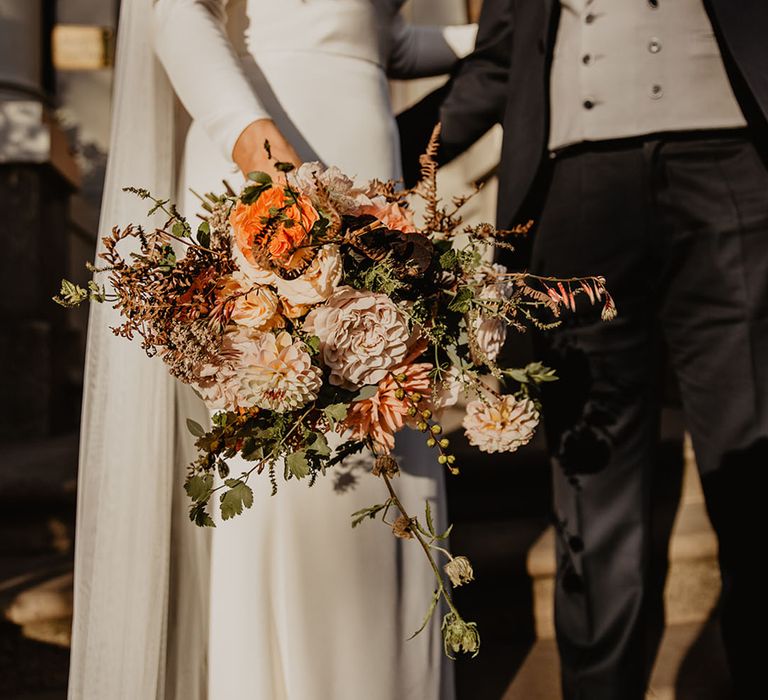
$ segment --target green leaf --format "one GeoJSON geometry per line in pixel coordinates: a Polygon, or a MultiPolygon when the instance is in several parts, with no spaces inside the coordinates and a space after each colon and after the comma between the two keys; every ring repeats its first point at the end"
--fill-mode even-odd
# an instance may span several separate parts
{"type": "Polygon", "coordinates": [[[414,638],[423,631],[432,617],[434,613],[438,603],[440,599],[440,595],[439,591],[435,591],[430,605],[421,626],[408,638],[409,640],[414,638]]]}
{"type": "Polygon", "coordinates": [[[261,459],[264,451],[263,446],[260,442],[250,437],[245,440],[240,455],[247,461],[255,461],[261,459]]]}
{"type": "Polygon", "coordinates": [[[210,227],[209,222],[205,221],[201,223],[197,230],[197,240],[200,245],[207,248],[210,244],[210,227]]]}
{"type": "Polygon", "coordinates": [[[509,369],[504,372],[509,376],[515,381],[521,383],[528,383],[529,379],[527,372],[523,369],[509,369]]]}
{"type": "Polygon", "coordinates": [[[331,404],[323,408],[323,412],[328,420],[333,424],[334,423],[342,421],[346,418],[348,411],[348,405],[343,403],[338,403],[334,404],[331,404]]]}
{"type": "Polygon", "coordinates": [[[306,452],[301,450],[290,454],[286,458],[286,466],[292,475],[298,479],[301,479],[309,475],[310,471],[309,463],[306,457],[306,452]]]}
{"type": "Polygon", "coordinates": [[[205,435],[205,431],[201,425],[195,421],[188,418],[186,421],[187,428],[192,435],[196,437],[201,437],[205,435]]]}
{"type": "Polygon", "coordinates": [[[53,297],[53,301],[62,306],[67,307],[77,307],[90,296],[87,290],[65,279],[62,279],[61,286],[59,294],[53,297]]]}
{"type": "Polygon", "coordinates": [[[312,335],[307,337],[303,340],[305,344],[310,351],[310,354],[315,355],[319,354],[321,342],[318,336],[312,335]]]}
{"type": "Polygon", "coordinates": [[[557,381],[558,377],[554,369],[549,368],[545,366],[540,362],[529,363],[524,369],[519,368],[515,368],[504,370],[504,374],[523,385],[530,383],[539,384],[548,382],[557,381]]]}
{"type": "Polygon", "coordinates": [[[200,502],[207,501],[211,493],[213,486],[213,476],[209,474],[204,475],[194,475],[189,477],[186,481],[184,487],[187,494],[193,501],[200,502]]]}
{"type": "Polygon", "coordinates": [[[537,384],[546,382],[557,381],[558,378],[555,370],[544,365],[540,362],[532,362],[527,365],[525,369],[526,372],[532,381],[537,384]]]}
{"type": "Polygon", "coordinates": [[[384,503],[369,507],[364,508],[357,511],[352,514],[352,528],[355,528],[367,519],[374,519],[378,513],[390,505],[391,499],[384,503]]]}
{"type": "Polygon", "coordinates": [[[316,454],[322,457],[326,457],[330,455],[331,451],[326,438],[322,433],[312,432],[309,436],[313,439],[308,445],[307,450],[316,454]]]}
{"type": "Polygon", "coordinates": [[[280,172],[287,173],[295,170],[295,164],[288,162],[277,161],[274,166],[276,170],[280,172]]]}
{"type": "Polygon", "coordinates": [[[370,399],[378,393],[378,386],[374,385],[366,385],[368,386],[363,386],[360,390],[355,396],[353,400],[355,402],[370,399]]]}
{"type": "Polygon", "coordinates": [[[253,503],[253,493],[250,487],[242,481],[238,479],[226,479],[225,484],[229,489],[222,494],[220,498],[220,508],[223,520],[227,520],[242,513],[244,508],[250,508],[253,503]]]}
{"type": "Polygon", "coordinates": [[[245,204],[251,204],[257,201],[260,196],[265,190],[270,188],[271,184],[260,184],[246,187],[240,195],[240,200],[245,204]]]}
{"type": "Polygon", "coordinates": [[[461,313],[467,313],[471,306],[471,302],[473,298],[473,292],[471,288],[467,287],[461,287],[458,291],[455,298],[448,305],[449,310],[461,313]]]}
{"type": "Polygon", "coordinates": [[[175,221],[172,227],[172,234],[178,238],[182,238],[186,233],[184,225],[179,221],[175,221]]]}
{"type": "Polygon", "coordinates": [[[273,182],[271,177],[268,173],[261,171],[252,171],[247,174],[248,179],[261,185],[271,186],[273,182]]]}
{"type": "Polygon", "coordinates": [[[215,523],[207,512],[205,503],[195,503],[190,509],[189,516],[191,521],[201,527],[215,527],[215,523]]]}
{"type": "Polygon", "coordinates": [[[221,427],[226,427],[228,420],[228,416],[229,414],[225,411],[219,411],[212,416],[212,422],[214,426],[221,427]]]}
{"type": "Polygon", "coordinates": [[[452,250],[448,250],[440,256],[439,261],[441,268],[446,271],[452,271],[456,267],[458,260],[457,256],[456,251],[452,250]]]}
{"type": "Polygon", "coordinates": [[[366,446],[366,442],[360,440],[356,441],[351,441],[344,443],[336,449],[334,454],[328,461],[325,466],[325,468],[329,468],[341,463],[349,456],[362,451],[366,446]]]}
{"type": "Polygon", "coordinates": [[[100,303],[106,301],[106,291],[104,287],[100,287],[95,281],[91,280],[88,282],[89,300],[92,301],[99,302],[100,303]]]}
{"type": "Polygon", "coordinates": [[[432,517],[431,508],[429,500],[427,500],[425,510],[425,516],[428,529],[430,534],[434,536],[435,534],[435,530],[433,521],[432,517]]]}

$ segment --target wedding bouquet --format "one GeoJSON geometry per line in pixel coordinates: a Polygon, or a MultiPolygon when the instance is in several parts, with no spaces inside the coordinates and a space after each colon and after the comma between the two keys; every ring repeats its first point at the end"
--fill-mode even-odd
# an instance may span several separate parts
{"type": "Polygon", "coordinates": [[[540,417],[534,387],[556,377],[538,362],[521,369],[506,367],[497,360],[509,329],[555,326],[562,310],[574,309],[579,293],[602,305],[604,319],[616,313],[602,278],[556,280],[515,272],[487,262],[483,251],[528,228],[500,232],[489,225],[463,226],[459,212],[469,196],[443,205],[436,194],[436,136],[422,160],[423,179],[413,190],[402,190],[395,181],[357,184],[336,168],[308,162],[297,169],[277,162],[278,180],[260,172],[252,173],[243,191],[201,197],[207,214],[196,230],[169,202],[138,188],[128,190],[153,203],[150,213],[163,212],[167,224],[150,232],[132,224],[105,237],[104,267],[94,271],[109,275],[107,287],[92,281],[86,290],[65,280],[57,301],[70,307],[87,300],[112,303],[124,319],[114,334],[139,341],[148,355],[160,355],[173,376],[191,385],[214,411],[210,431],[188,420],[200,452],[186,479],[191,520],[201,526],[215,526],[210,509],[215,501],[223,521],[240,514],[254,502],[249,480],[261,475],[278,490],[278,477],[313,482],[353,453],[366,449],[373,454],[372,476],[383,480],[383,501],[352,514],[352,525],[380,517],[398,537],[415,540],[424,551],[435,574],[435,593],[422,630],[442,599],[448,607],[442,626],[446,653],[478,653],[479,637],[475,624],[464,621],[454,605],[438,561],[445,556],[444,571],[454,586],[473,580],[472,568],[466,557],[451,555],[445,543],[449,532],[437,532],[428,505],[423,518],[406,511],[395,490],[399,466],[392,454],[397,433],[406,427],[422,433],[438,464],[457,474],[458,466],[440,422],[440,413],[464,395],[467,401],[463,424],[469,442],[485,452],[511,452],[530,441],[540,417]],[[119,248],[125,239],[137,239],[139,251],[124,257],[119,248]],[[249,468],[233,474],[228,461],[239,455],[249,468]],[[423,200],[423,221],[417,225],[412,204],[423,200]]]}

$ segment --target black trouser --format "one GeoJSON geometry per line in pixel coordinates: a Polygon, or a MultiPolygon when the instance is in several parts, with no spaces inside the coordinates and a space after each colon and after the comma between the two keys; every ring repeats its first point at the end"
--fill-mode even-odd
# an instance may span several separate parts
{"type": "Polygon", "coordinates": [[[558,524],[558,577],[556,589],[556,624],[565,700],[641,699],[656,649],[648,634],[664,613],[660,590],[649,583],[650,485],[657,458],[660,407],[659,364],[663,353],[674,368],[701,475],[708,510],[719,539],[722,580],[722,629],[734,680],[742,695],[749,698],[764,683],[767,583],[763,576],[768,510],[768,192],[768,170],[743,130],[706,136],[672,136],[586,146],[555,159],[551,183],[533,247],[532,272],[561,276],[604,275],[620,312],[613,322],[600,322],[598,313],[584,307],[557,330],[537,337],[541,360],[558,369],[561,379],[544,393],[545,423],[553,462],[555,513],[558,524]]]}

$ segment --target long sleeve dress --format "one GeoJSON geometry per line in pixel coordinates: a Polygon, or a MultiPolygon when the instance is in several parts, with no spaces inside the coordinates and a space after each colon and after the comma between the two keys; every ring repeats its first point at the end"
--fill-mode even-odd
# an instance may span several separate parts
{"type": "MultiPolygon", "coordinates": [[[[439,615],[416,639],[405,641],[419,625],[429,605],[433,588],[432,572],[414,542],[398,540],[378,521],[351,530],[350,513],[383,500],[383,483],[367,474],[366,463],[345,464],[309,489],[304,482],[281,483],[277,496],[271,497],[268,479],[256,479],[254,507],[232,521],[219,524],[212,534],[208,669],[209,699],[318,700],[450,700],[453,696],[451,669],[442,652],[439,615]]],[[[387,76],[415,77],[446,72],[475,39],[473,27],[412,27],[401,19],[398,0],[158,0],[155,9],[155,49],[192,121],[184,145],[179,178],[179,203],[189,218],[198,210],[198,201],[189,191],[220,191],[222,178],[236,186],[241,180],[230,157],[240,132],[255,119],[272,118],[304,160],[320,160],[360,179],[400,177],[398,137],[389,100],[387,76]]],[[[444,475],[419,434],[405,432],[395,447],[404,470],[397,488],[413,512],[422,512],[426,499],[441,520],[445,519],[444,475]]]]}

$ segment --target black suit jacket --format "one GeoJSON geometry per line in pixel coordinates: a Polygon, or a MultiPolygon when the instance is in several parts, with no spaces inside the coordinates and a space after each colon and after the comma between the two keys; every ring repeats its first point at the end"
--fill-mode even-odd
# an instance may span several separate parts
{"type": "MultiPolygon", "coordinates": [[[[443,99],[440,115],[442,123],[442,160],[448,160],[464,150],[496,123],[503,123],[504,135],[499,172],[498,225],[507,228],[515,222],[545,159],[549,125],[549,74],[559,11],[558,0],[484,0],[476,48],[462,63],[446,88],[432,96],[443,99]]],[[[768,0],[704,0],[717,36],[735,93],[751,126],[760,138],[768,132],[765,126],[768,113],[768,0]]],[[[404,142],[413,147],[413,137],[408,135],[408,117],[404,121],[404,142]]]]}

